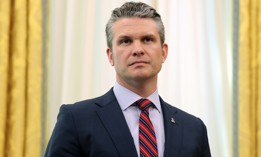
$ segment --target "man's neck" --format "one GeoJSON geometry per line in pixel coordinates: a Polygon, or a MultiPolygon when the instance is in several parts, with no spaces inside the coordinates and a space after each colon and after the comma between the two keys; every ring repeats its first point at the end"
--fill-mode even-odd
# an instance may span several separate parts
{"type": "Polygon", "coordinates": [[[148,97],[150,95],[154,92],[156,91],[157,87],[157,79],[153,80],[140,81],[136,81],[128,82],[122,81],[117,79],[117,82],[121,85],[135,93],[143,97],[144,98],[148,97]]]}

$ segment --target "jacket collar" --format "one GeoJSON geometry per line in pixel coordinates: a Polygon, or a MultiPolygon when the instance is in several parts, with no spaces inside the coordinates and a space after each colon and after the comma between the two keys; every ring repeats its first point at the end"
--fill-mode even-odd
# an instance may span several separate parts
{"type": "Polygon", "coordinates": [[[118,103],[114,94],[113,90],[112,89],[103,96],[99,100],[96,104],[100,106],[101,107],[97,112],[98,115],[102,122],[104,126],[107,130],[113,141],[115,146],[119,153],[121,157],[133,157],[138,156],[136,150],[134,142],[126,121],[121,109],[118,103]]]}

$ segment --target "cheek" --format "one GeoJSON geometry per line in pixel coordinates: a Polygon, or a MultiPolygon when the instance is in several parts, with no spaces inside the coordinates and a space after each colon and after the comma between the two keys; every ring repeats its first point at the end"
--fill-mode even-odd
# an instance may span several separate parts
{"type": "Polygon", "coordinates": [[[114,54],[113,58],[114,66],[121,66],[122,63],[124,63],[124,60],[122,55],[118,53],[114,54]]]}
{"type": "Polygon", "coordinates": [[[159,51],[157,53],[157,55],[154,55],[154,59],[156,64],[160,64],[164,63],[165,60],[162,54],[163,53],[158,53],[159,51]]]}
{"type": "Polygon", "coordinates": [[[120,63],[124,64],[125,62],[126,64],[129,57],[129,55],[128,51],[122,51],[118,50],[114,55],[114,61],[120,63]]]}

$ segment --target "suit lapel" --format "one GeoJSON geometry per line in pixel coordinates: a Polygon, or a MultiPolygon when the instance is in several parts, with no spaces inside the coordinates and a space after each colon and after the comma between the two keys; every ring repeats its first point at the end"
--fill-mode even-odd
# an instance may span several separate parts
{"type": "Polygon", "coordinates": [[[164,121],[165,135],[165,144],[164,157],[178,157],[180,152],[181,147],[182,135],[182,130],[181,121],[182,119],[178,117],[178,111],[176,110],[168,104],[166,103],[161,99],[161,104],[163,112],[164,121]]]}
{"type": "Polygon", "coordinates": [[[132,136],[130,132],[124,116],[120,107],[116,99],[112,90],[110,90],[106,95],[102,97],[104,101],[102,101],[97,104],[101,106],[101,109],[97,111],[97,113],[101,120],[105,128],[106,128],[110,135],[121,157],[133,157],[137,156],[137,154],[136,150],[132,136]]]}

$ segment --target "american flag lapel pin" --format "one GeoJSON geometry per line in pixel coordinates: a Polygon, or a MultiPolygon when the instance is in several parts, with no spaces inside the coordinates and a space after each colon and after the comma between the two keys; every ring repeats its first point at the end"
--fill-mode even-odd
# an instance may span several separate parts
{"type": "Polygon", "coordinates": [[[171,121],[174,125],[175,123],[175,121],[173,117],[172,116],[171,121]]]}

